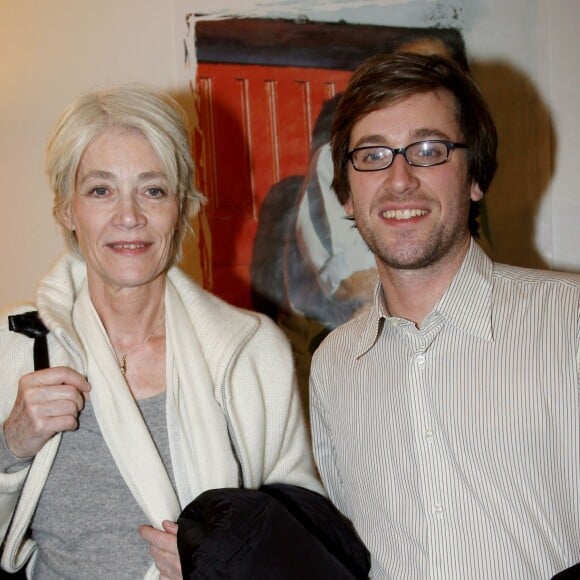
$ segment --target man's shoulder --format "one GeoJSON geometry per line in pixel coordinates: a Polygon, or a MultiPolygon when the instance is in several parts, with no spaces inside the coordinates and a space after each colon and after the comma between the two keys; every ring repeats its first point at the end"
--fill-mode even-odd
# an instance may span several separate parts
{"type": "Polygon", "coordinates": [[[367,331],[369,326],[372,322],[372,315],[371,310],[366,310],[333,330],[321,343],[315,352],[313,358],[313,364],[318,360],[341,360],[345,361],[345,356],[351,355],[354,358],[357,353],[357,347],[367,331]]]}
{"type": "Polygon", "coordinates": [[[494,280],[499,283],[503,283],[518,285],[531,288],[535,287],[547,290],[568,289],[573,292],[580,292],[580,274],[569,272],[535,269],[521,267],[499,263],[494,263],[494,280]]]}
{"type": "Polygon", "coordinates": [[[580,275],[576,274],[544,270],[537,270],[497,264],[494,268],[493,287],[493,300],[496,311],[512,315],[516,308],[527,313],[526,319],[540,323],[546,328],[576,326],[580,320],[580,275]]]}

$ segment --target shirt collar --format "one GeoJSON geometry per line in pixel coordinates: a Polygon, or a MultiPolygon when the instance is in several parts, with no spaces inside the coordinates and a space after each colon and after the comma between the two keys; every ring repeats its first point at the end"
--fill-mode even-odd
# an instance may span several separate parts
{"type": "Polygon", "coordinates": [[[459,270],[446,291],[432,311],[442,314],[452,325],[476,337],[489,341],[493,340],[492,313],[493,263],[475,241],[471,239],[470,247],[459,270]]]}
{"type": "MultiPolygon", "coordinates": [[[[475,241],[471,238],[470,246],[461,266],[450,285],[427,318],[434,315],[441,315],[452,325],[474,336],[489,341],[493,340],[492,307],[493,263],[475,241]]],[[[384,298],[381,284],[379,279],[375,287],[373,304],[366,313],[366,318],[357,349],[357,358],[363,355],[373,347],[381,333],[386,319],[391,319],[384,298]]]]}
{"type": "Polygon", "coordinates": [[[381,332],[385,319],[390,317],[384,300],[382,288],[379,277],[376,283],[374,291],[374,298],[372,304],[366,313],[362,315],[365,319],[356,351],[356,358],[361,357],[373,347],[381,332]]]}

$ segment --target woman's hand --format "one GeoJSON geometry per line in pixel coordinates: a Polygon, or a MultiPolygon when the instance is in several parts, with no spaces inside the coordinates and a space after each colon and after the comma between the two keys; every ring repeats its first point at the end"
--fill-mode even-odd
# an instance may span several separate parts
{"type": "Polygon", "coordinates": [[[156,566],[160,573],[160,580],[182,580],[181,566],[177,546],[177,533],[178,527],[176,523],[165,519],[162,523],[164,532],[147,525],[140,526],[139,532],[143,540],[149,543],[149,552],[153,558],[156,566]]]}
{"type": "Polygon", "coordinates": [[[75,430],[78,426],[78,415],[84,406],[86,397],[91,388],[86,378],[69,367],[54,367],[30,373],[21,377],[15,403],[10,414],[4,424],[4,433],[7,446],[13,455],[22,458],[33,457],[53,435],[59,432],[75,430]]]}

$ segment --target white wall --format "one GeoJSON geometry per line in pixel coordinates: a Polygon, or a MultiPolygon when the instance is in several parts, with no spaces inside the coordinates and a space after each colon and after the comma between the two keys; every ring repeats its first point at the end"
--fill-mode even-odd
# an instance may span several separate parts
{"type": "Polygon", "coordinates": [[[33,299],[36,281],[64,248],[51,216],[52,196],[44,176],[44,149],[47,137],[58,116],[75,96],[96,86],[131,81],[152,83],[173,91],[178,61],[172,3],[162,0],[51,0],[47,3],[36,0],[0,0],[0,277],[0,305],[33,299]]]}
{"type": "MultiPolygon", "coordinates": [[[[578,60],[580,56],[580,4],[575,0],[348,0],[311,0],[307,3],[279,0],[53,0],[0,0],[0,273],[0,305],[33,299],[36,281],[64,248],[51,217],[51,196],[44,177],[43,164],[45,138],[60,112],[76,95],[93,87],[129,81],[152,83],[175,94],[187,92],[187,84],[193,72],[185,67],[183,46],[188,37],[184,16],[189,13],[283,17],[305,16],[313,20],[360,22],[370,24],[417,26],[455,26],[463,31],[471,60],[504,62],[526,75],[549,110],[557,142],[556,169],[544,190],[533,227],[536,247],[547,266],[580,271],[580,229],[576,223],[580,215],[580,197],[576,180],[580,139],[578,60]]],[[[504,203],[500,196],[493,203],[504,203]]]]}

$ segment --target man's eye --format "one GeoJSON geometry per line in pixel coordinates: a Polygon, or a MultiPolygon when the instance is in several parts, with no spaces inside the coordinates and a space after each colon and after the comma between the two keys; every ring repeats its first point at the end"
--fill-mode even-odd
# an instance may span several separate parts
{"type": "Polygon", "coordinates": [[[423,146],[418,153],[418,156],[421,157],[426,158],[430,158],[437,155],[437,149],[433,147],[423,146]]]}
{"type": "Polygon", "coordinates": [[[440,144],[436,143],[431,144],[429,143],[423,143],[419,148],[415,155],[419,158],[428,159],[438,158],[444,155],[444,148],[442,148],[440,144]]]}
{"type": "Polygon", "coordinates": [[[362,161],[368,163],[375,163],[384,161],[387,156],[387,150],[382,148],[366,150],[365,154],[363,157],[362,161]]]}

